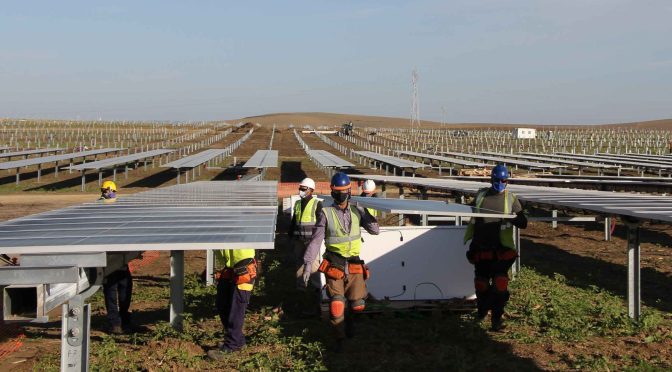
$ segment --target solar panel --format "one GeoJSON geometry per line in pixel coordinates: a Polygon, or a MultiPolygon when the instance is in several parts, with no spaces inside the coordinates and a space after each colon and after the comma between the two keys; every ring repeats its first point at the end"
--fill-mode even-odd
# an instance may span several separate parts
{"type": "Polygon", "coordinates": [[[243,168],[263,168],[278,167],[278,150],[258,150],[243,166],[243,168]]]}
{"type": "Polygon", "coordinates": [[[354,151],[355,154],[377,161],[391,165],[400,168],[410,168],[414,169],[427,167],[428,165],[408,160],[385,155],[373,152],[367,151],[354,151]]]}
{"type": "Polygon", "coordinates": [[[54,152],[61,152],[65,150],[61,148],[45,148],[43,149],[39,149],[29,150],[10,152],[6,152],[0,153],[0,158],[9,158],[17,156],[24,156],[40,154],[54,152]]]}
{"type": "Polygon", "coordinates": [[[163,165],[160,167],[169,168],[193,168],[198,166],[219,156],[227,153],[227,149],[209,149],[199,153],[176,160],[163,165]]]}
{"type": "Polygon", "coordinates": [[[535,160],[542,161],[549,161],[554,163],[561,164],[572,165],[580,167],[586,167],[600,169],[607,169],[616,168],[617,166],[612,165],[600,164],[592,162],[583,162],[570,160],[556,159],[546,157],[542,154],[536,155],[531,155],[509,154],[493,152],[483,151],[481,153],[483,154],[506,158],[521,159],[535,160]]]}
{"type": "MultiPolygon", "coordinates": [[[[666,222],[672,222],[672,198],[665,196],[640,194],[621,192],[617,193],[603,191],[535,186],[517,185],[508,185],[508,189],[516,193],[520,200],[530,202],[552,206],[561,206],[581,210],[587,210],[614,215],[628,216],[642,219],[666,222]],[[654,204],[663,208],[655,212],[649,207],[654,204]]],[[[446,179],[389,176],[369,175],[349,175],[354,179],[371,179],[377,182],[419,186],[432,189],[457,191],[462,193],[475,194],[480,188],[489,187],[489,183],[446,179]]]]}
{"type": "Polygon", "coordinates": [[[488,165],[484,163],[470,161],[462,159],[422,153],[412,151],[398,150],[394,152],[405,155],[424,158],[456,164],[465,166],[480,167],[487,167],[488,165]]]}
{"type": "Polygon", "coordinates": [[[210,181],[178,185],[122,197],[113,203],[89,203],[12,220],[0,224],[0,252],[17,254],[26,253],[81,252],[152,250],[186,250],[238,248],[273,249],[277,214],[277,181],[246,182],[234,181],[210,181]]]}
{"type": "Polygon", "coordinates": [[[89,150],[85,151],[69,153],[64,154],[41,157],[4,162],[0,162],[0,169],[11,169],[34,165],[70,160],[82,157],[104,154],[125,150],[121,148],[105,148],[103,149],[89,150]]]}
{"type": "Polygon", "coordinates": [[[109,158],[91,162],[75,165],[68,168],[74,170],[98,169],[102,169],[130,163],[144,159],[153,157],[173,152],[176,151],[171,149],[156,149],[122,156],[109,158]]]}
{"type": "Polygon", "coordinates": [[[451,216],[482,217],[509,219],[517,217],[514,215],[510,215],[484,209],[477,209],[467,205],[425,200],[399,199],[373,198],[367,197],[351,197],[354,204],[388,213],[409,214],[425,214],[451,216]]]}
{"type": "Polygon", "coordinates": [[[582,159],[605,163],[623,165],[627,165],[640,168],[667,169],[672,169],[672,165],[665,165],[650,163],[642,161],[616,159],[605,157],[593,155],[579,155],[568,153],[561,153],[552,154],[552,156],[557,157],[573,159],[582,159]]]}
{"type": "Polygon", "coordinates": [[[327,151],[323,150],[307,150],[307,154],[319,164],[320,166],[325,167],[341,168],[350,167],[355,167],[355,165],[327,151]]]}
{"type": "Polygon", "coordinates": [[[534,168],[543,169],[559,169],[566,168],[566,166],[555,163],[543,163],[512,159],[504,159],[500,157],[483,155],[462,153],[456,152],[441,152],[444,154],[461,157],[475,159],[490,161],[497,163],[501,163],[525,167],[530,169],[534,168]]]}

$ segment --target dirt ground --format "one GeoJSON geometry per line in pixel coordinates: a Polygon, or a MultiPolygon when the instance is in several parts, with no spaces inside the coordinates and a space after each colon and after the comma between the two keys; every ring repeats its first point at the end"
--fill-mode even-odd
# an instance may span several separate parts
{"type": "MultiPolygon", "coordinates": [[[[552,229],[549,223],[533,223],[522,234],[522,263],[545,275],[562,275],[574,286],[583,287],[598,286],[625,298],[627,290],[626,270],[626,230],[621,223],[617,224],[612,241],[604,242],[602,225],[597,223],[575,224],[559,224],[558,229],[552,229]]],[[[47,173],[39,184],[33,179],[27,179],[21,189],[0,193],[0,221],[52,210],[97,199],[98,192],[79,193],[79,175],[69,177],[62,174],[59,179],[47,173]]],[[[642,299],[644,306],[658,309],[670,316],[672,309],[672,231],[669,225],[645,224],[641,235],[642,299]]],[[[632,354],[633,348],[643,355],[660,355],[663,360],[671,361],[672,338],[654,346],[640,339],[628,338],[609,339],[601,338],[569,344],[551,343],[540,345],[507,340],[506,343],[517,357],[532,360],[541,369],[554,369],[560,355],[600,354],[614,356],[632,354]]],[[[267,170],[266,178],[283,182],[297,182],[308,175],[318,181],[328,181],[328,177],[311,162],[300,147],[291,130],[280,128],[275,132],[272,148],[279,151],[280,160],[279,167],[267,170]]],[[[0,360],[0,370],[32,370],[35,358],[43,352],[59,350],[58,329],[47,331],[48,337],[31,339],[29,334],[21,350],[0,360]]],[[[175,184],[174,173],[159,168],[144,170],[140,168],[129,173],[128,180],[121,176],[119,182],[121,195],[175,184]]],[[[169,253],[163,251],[157,259],[139,271],[137,277],[139,286],[166,286],[165,279],[168,272],[169,253]]],[[[244,163],[256,150],[269,148],[270,127],[255,128],[255,134],[233,154],[238,164],[244,163]]],[[[167,304],[149,299],[134,302],[134,310],[145,310],[141,325],[167,319],[167,304]]],[[[233,156],[214,167],[201,170],[196,176],[196,180],[220,180],[235,179],[236,173],[246,173],[240,169],[232,170],[233,156]]],[[[188,252],[186,256],[186,272],[200,273],[203,269],[205,257],[204,252],[188,252]]],[[[301,135],[311,148],[338,152],[314,136],[301,135]]],[[[240,131],[212,147],[224,147],[245,133],[240,131]]],[[[356,173],[382,173],[357,164],[356,173]]],[[[97,322],[93,328],[100,326],[103,308],[94,309],[97,322]]],[[[46,327],[59,327],[58,322],[32,326],[42,330],[46,327]]],[[[98,328],[92,332],[92,340],[101,340],[102,334],[98,328]]],[[[339,138],[330,137],[353,149],[352,144],[339,138]]],[[[95,190],[97,186],[92,178],[88,185],[89,190],[95,190]]],[[[335,121],[344,119],[336,116],[335,121]]]]}

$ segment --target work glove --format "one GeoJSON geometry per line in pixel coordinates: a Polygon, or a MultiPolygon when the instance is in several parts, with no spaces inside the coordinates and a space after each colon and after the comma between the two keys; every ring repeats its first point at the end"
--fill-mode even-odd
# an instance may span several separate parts
{"type": "Polygon", "coordinates": [[[303,282],[305,287],[306,287],[307,289],[311,274],[311,265],[309,264],[304,264],[302,276],[303,282]]]}

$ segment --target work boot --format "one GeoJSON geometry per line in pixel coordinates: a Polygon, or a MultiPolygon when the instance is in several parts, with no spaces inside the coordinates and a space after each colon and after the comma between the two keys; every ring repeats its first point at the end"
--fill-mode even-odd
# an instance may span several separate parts
{"type": "Polygon", "coordinates": [[[121,325],[108,325],[106,332],[109,334],[116,335],[120,335],[124,333],[123,329],[122,329],[121,325]]]}
{"type": "Polygon", "coordinates": [[[209,350],[207,353],[207,357],[212,360],[219,361],[223,360],[226,356],[232,353],[234,353],[240,350],[241,349],[235,350],[224,347],[219,347],[221,348],[209,350]]]}
{"type": "Polygon", "coordinates": [[[506,326],[501,318],[493,318],[492,320],[492,324],[490,330],[494,332],[498,332],[503,330],[507,327],[506,326]]]}

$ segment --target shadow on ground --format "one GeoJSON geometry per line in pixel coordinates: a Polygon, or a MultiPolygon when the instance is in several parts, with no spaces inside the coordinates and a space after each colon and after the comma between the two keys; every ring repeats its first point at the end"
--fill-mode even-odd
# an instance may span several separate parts
{"type": "MultiPolygon", "coordinates": [[[[627,298],[627,266],[619,265],[588,257],[573,254],[548,244],[536,243],[527,239],[521,239],[521,245],[523,249],[520,257],[524,264],[533,268],[542,274],[553,277],[556,272],[565,277],[569,285],[584,288],[595,286],[605,289],[623,298],[627,298]]],[[[672,299],[669,295],[672,291],[672,277],[650,268],[642,268],[641,273],[641,288],[642,302],[649,306],[667,312],[672,311],[672,299]]],[[[624,246],[623,255],[627,254],[624,246]]]]}

